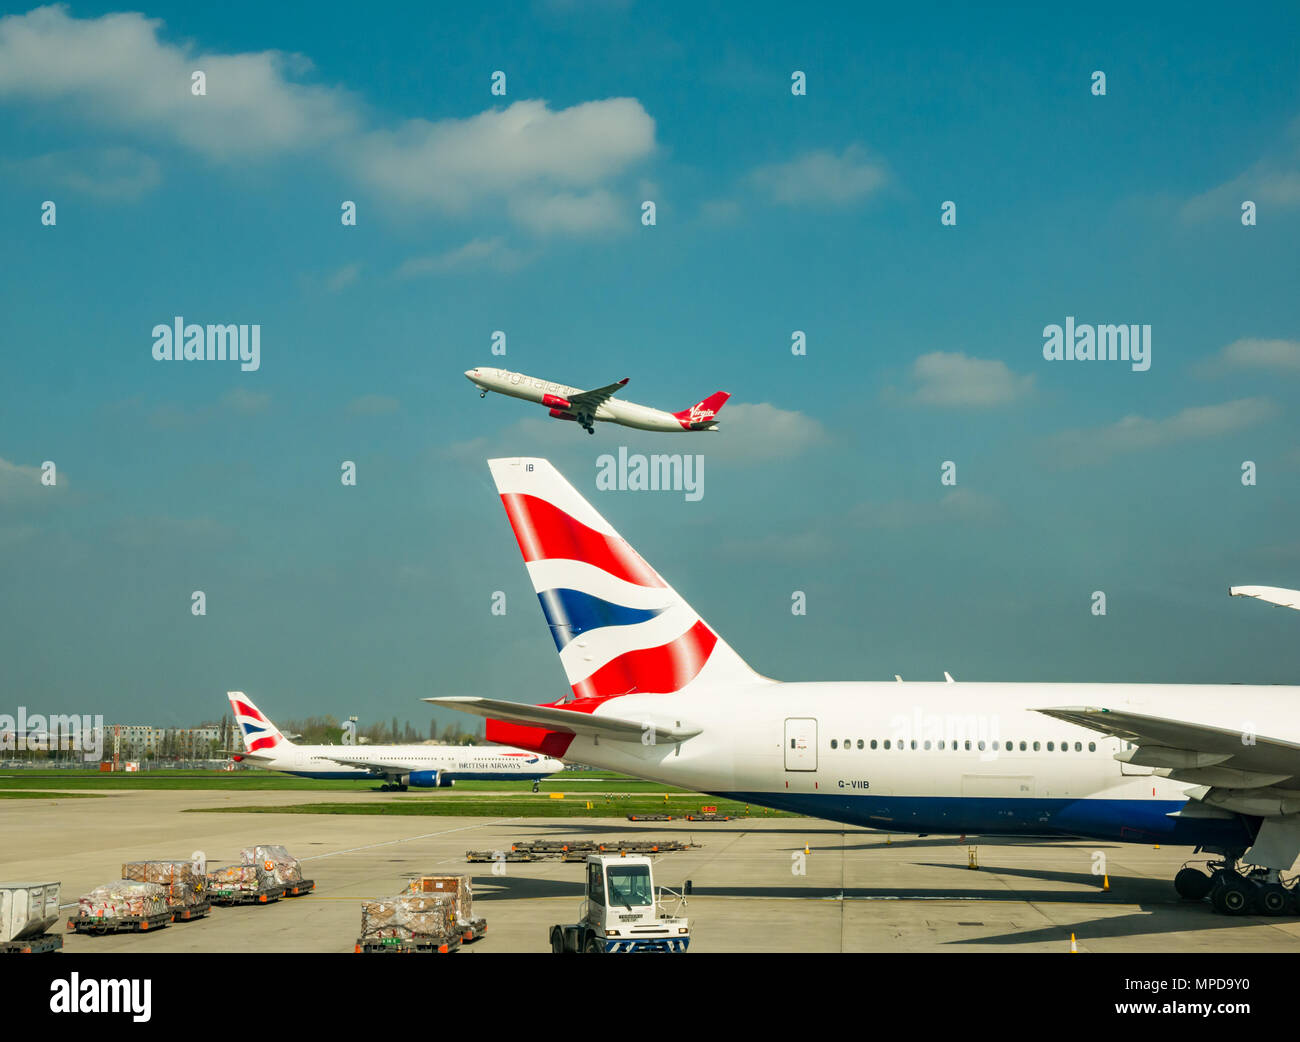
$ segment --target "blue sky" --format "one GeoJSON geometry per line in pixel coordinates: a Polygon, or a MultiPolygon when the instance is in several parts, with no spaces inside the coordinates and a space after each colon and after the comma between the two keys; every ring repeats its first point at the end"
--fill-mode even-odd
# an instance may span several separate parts
{"type": "Polygon", "coordinates": [[[0,22],[0,224],[4,229],[5,374],[0,397],[0,711],[86,712],[169,725],[221,714],[227,688],[243,688],[273,714],[427,719],[421,696],[469,694],[548,702],[568,690],[484,463],[490,455],[546,455],[755,668],[782,679],[934,679],[1287,683],[1300,673],[1299,617],[1225,596],[1231,582],[1300,586],[1300,456],[1294,419],[1300,393],[1300,16],[1293,5],[1244,5],[1229,18],[1179,7],[991,13],[971,10],[572,2],[459,9],[153,5],[136,14],[101,5],[9,9],[0,22]],[[720,388],[732,392],[717,435],[673,438],[602,426],[593,439],[521,402],[477,396],[460,373],[495,363],[581,386],[630,377],[628,399],[676,411],[720,388]],[[705,454],[705,496],[595,491],[596,456],[618,448],[705,454]],[[261,368],[153,360],[151,329],[179,314],[194,322],[261,324],[261,368]],[[1152,326],[1152,367],[1044,361],[1042,328],[1066,319],[1152,326]],[[358,486],[340,485],[340,461],[357,461],[358,486]],[[58,486],[39,485],[42,461],[57,463],[58,486]],[[496,329],[509,337],[504,360],[488,353],[496,329]],[[340,224],[341,201],[357,203],[357,227],[340,224]],[[207,95],[190,94],[191,70],[206,71],[207,95]],[[206,592],[207,616],[190,615],[191,591],[206,592]],[[789,352],[794,329],[808,334],[806,358],[789,352]],[[957,463],[957,486],[939,484],[942,461],[957,463]],[[1108,615],[1091,615],[1092,591],[1106,591],[1108,615]],[[792,71],[807,73],[807,96],[790,94],[792,71]],[[807,593],[808,615],[791,615],[792,591],[807,593]],[[1241,225],[1242,201],[1256,202],[1258,225],[1241,225]],[[641,226],[642,201],[656,202],[657,225],[641,226]],[[57,225],[41,225],[42,201],[57,203],[57,225]],[[956,202],[957,225],[940,225],[943,201],[956,202]],[[506,96],[489,93],[494,70],[506,72],[506,96]],[[1106,96],[1090,93],[1093,70],[1106,72],[1106,96]],[[1259,468],[1255,487],[1240,483],[1244,460],[1259,468]],[[506,616],[489,613],[496,590],[507,593],[506,616]]]}

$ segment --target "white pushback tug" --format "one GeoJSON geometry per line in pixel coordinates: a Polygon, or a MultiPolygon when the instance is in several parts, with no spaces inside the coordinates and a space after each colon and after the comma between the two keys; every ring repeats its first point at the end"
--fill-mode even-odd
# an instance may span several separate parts
{"type": "Polygon", "coordinates": [[[684,953],[690,944],[690,929],[687,918],[665,912],[662,901],[664,893],[677,898],[676,913],[685,903],[685,896],[655,889],[650,857],[591,854],[586,860],[586,896],[576,924],[556,924],[549,930],[552,953],[626,953],[649,952],[684,953]]]}

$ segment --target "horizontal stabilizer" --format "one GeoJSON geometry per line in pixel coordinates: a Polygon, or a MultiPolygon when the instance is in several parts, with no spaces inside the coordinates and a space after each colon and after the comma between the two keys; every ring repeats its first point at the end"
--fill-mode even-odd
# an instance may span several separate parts
{"type": "Polygon", "coordinates": [[[635,720],[553,707],[526,705],[500,700],[477,697],[443,697],[422,699],[429,703],[516,725],[539,728],[565,733],[603,737],[609,740],[640,742],[652,728],[657,742],[679,742],[702,733],[700,728],[681,725],[669,726],[649,720],[635,720]]]}
{"type": "Polygon", "coordinates": [[[1300,591],[1282,588],[1266,586],[1238,586],[1230,588],[1230,595],[1250,597],[1280,606],[1300,610],[1300,591]]]}

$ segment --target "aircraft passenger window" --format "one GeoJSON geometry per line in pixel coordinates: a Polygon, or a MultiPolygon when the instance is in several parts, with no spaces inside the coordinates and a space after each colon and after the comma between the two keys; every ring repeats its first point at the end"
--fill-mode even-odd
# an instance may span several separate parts
{"type": "Polygon", "coordinates": [[[928,751],[931,747],[931,741],[927,740],[924,743],[924,749],[928,751]]]}
{"type": "Polygon", "coordinates": [[[1033,751],[1040,751],[1040,743],[1037,741],[1033,741],[1033,751]]]}
{"type": "Polygon", "coordinates": [[[1048,751],[1055,751],[1054,742],[1049,741],[1046,747],[1048,751]]]}
{"type": "Polygon", "coordinates": [[[1089,752],[1095,752],[1096,748],[1095,742],[1089,742],[1088,747],[1089,752]]]}
{"type": "Polygon", "coordinates": [[[969,752],[971,748],[971,744],[970,740],[965,740],[965,750],[969,752]]]}
{"type": "Polygon", "coordinates": [[[938,740],[938,749],[941,751],[945,749],[945,744],[944,740],[938,740]]]}
{"type": "Polygon", "coordinates": [[[852,745],[852,740],[846,739],[843,743],[844,750],[850,749],[852,745]]]}
{"type": "Polygon", "coordinates": [[[889,750],[891,746],[890,740],[884,740],[883,747],[885,750],[889,750]]]}
{"type": "Polygon", "coordinates": [[[982,752],[985,748],[985,742],[981,740],[978,743],[978,749],[982,752]]]}
{"type": "Polygon", "coordinates": [[[999,743],[995,740],[992,744],[992,749],[997,752],[999,748],[999,743]]]}
{"type": "Polygon", "coordinates": [[[796,741],[793,737],[790,742],[790,748],[795,750],[796,746],[796,741]]]}
{"type": "Polygon", "coordinates": [[[1022,740],[1019,744],[1020,751],[1026,751],[1026,742],[1022,740]]]}
{"type": "Polygon", "coordinates": [[[916,740],[911,740],[910,745],[911,749],[914,750],[917,748],[917,744],[916,740]]]}
{"type": "Polygon", "coordinates": [[[830,742],[830,746],[832,750],[837,749],[837,741],[833,739],[830,742]]]}
{"type": "Polygon", "coordinates": [[[1082,744],[1076,741],[1074,744],[1074,751],[1078,752],[1082,751],[1082,744]]]}
{"type": "Polygon", "coordinates": [[[877,747],[877,740],[873,739],[870,742],[870,748],[874,751],[877,747]]]}
{"type": "Polygon", "coordinates": [[[864,748],[864,741],[858,738],[857,743],[858,750],[864,748]]]}

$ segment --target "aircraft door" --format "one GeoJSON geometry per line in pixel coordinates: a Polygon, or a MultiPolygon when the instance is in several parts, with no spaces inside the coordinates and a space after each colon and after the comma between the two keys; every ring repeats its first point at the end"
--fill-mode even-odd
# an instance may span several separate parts
{"type": "Polygon", "coordinates": [[[788,718],[785,722],[785,770],[790,771],[815,771],[817,767],[817,722],[815,718],[788,718]]]}

